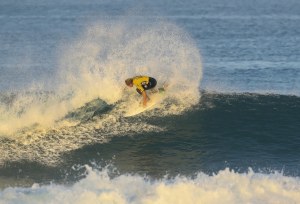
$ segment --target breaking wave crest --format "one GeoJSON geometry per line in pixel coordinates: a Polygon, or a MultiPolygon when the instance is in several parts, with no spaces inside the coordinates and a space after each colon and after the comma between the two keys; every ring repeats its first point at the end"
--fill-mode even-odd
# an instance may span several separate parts
{"type": "Polygon", "coordinates": [[[198,49],[193,41],[184,30],[171,23],[165,22],[149,22],[141,25],[120,21],[112,22],[98,22],[88,27],[73,43],[61,45],[59,64],[56,75],[52,81],[53,85],[51,91],[36,83],[29,89],[18,90],[8,93],[1,93],[0,98],[0,130],[1,140],[0,151],[6,153],[2,161],[15,161],[22,159],[38,161],[45,163],[55,163],[62,152],[79,148],[83,145],[98,142],[104,142],[113,136],[128,134],[132,131],[161,131],[161,127],[155,127],[141,121],[133,122],[123,118],[123,114],[133,101],[141,100],[133,89],[127,89],[124,85],[124,79],[136,75],[148,75],[157,79],[159,86],[168,85],[167,98],[157,108],[160,116],[168,114],[179,114],[183,111],[198,103],[200,97],[199,86],[202,75],[202,68],[200,54],[198,49]]]}

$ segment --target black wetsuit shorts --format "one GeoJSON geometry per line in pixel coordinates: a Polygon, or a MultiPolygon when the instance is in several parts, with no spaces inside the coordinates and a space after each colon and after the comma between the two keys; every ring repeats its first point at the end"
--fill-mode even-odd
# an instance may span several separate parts
{"type": "MultiPolygon", "coordinates": [[[[142,88],[143,86],[144,90],[148,90],[154,88],[155,87],[157,83],[156,79],[155,79],[151,77],[149,77],[149,81],[148,84],[142,84],[142,88]]],[[[140,94],[142,94],[142,92],[138,89],[135,90],[140,94]]]]}

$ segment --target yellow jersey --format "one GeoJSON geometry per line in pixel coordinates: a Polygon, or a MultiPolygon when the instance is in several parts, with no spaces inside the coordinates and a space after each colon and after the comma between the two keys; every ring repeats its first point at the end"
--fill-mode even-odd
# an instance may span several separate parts
{"type": "Polygon", "coordinates": [[[133,83],[137,88],[138,89],[142,92],[146,89],[143,87],[147,87],[147,86],[149,82],[149,77],[147,76],[137,76],[133,78],[133,83]]]}

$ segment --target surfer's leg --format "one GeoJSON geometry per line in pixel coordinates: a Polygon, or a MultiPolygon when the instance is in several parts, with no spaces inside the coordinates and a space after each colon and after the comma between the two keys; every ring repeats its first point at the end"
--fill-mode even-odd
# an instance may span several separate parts
{"type": "MultiPolygon", "coordinates": [[[[142,95],[141,89],[140,91],[137,87],[136,91],[141,95],[142,95]]],[[[149,102],[150,99],[148,95],[147,94],[147,99],[149,102]]],[[[144,91],[146,91],[145,89],[144,91]]]]}

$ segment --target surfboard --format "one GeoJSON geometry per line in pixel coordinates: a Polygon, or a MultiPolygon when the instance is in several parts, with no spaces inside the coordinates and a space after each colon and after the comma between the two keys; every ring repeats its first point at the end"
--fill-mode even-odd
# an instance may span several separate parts
{"type": "Polygon", "coordinates": [[[143,112],[148,111],[156,107],[159,103],[163,101],[165,94],[165,90],[162,88],[160,88],[157,92],[150,95],[150,101],[147,102],[147,106],[145,107],[143,107],[140,103],[136,104],[134,104],[125,112],[124,117],[131,117],[139,114],[143,112]]]}

